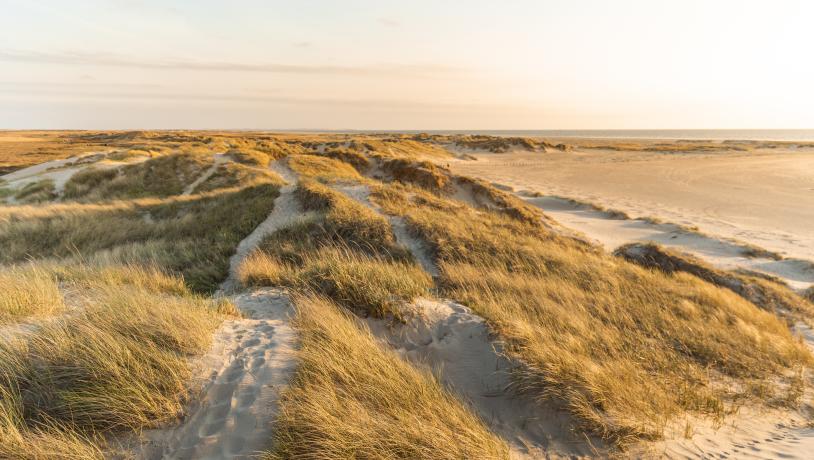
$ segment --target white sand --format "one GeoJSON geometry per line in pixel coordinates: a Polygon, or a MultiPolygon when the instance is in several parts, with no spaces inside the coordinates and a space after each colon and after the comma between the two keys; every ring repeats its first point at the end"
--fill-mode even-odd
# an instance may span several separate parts
{"type": "Polygon", "coordinates": [[[205,382],[201,394],[181,425],[173,428],[145,433],[148,441],[139,454],[144,459],[207,459],[248,458],[270,448],[272,441],[272,424],[278,408],[278,401],[296,367],[295,350],[296,335],[287,322],[291,307],[287,294],[277,289],[259,289],[252,292],[238,295],[233,299],[239,309],[246,315],[246,319],[226,321],[217,332],[212,350],[200,361],[198,373],[205,382]]]}
{"type": "Polygon", "coordinates": [[[509,388],[511,363],[503,356],[501,343],[491,339],[488,328],[483,319],[473,313],[466,307],[453,302],[418,299],[414,304],[419,314],[404,325],[392,327],[382,320],[369,319],[368,324],[375,335],[414,364],[430,366],[444,383],[464,400],[469,402],[491,429],[509,442],[515,458],[577,458],[594,455],[594,447],[600,451],[605,448],[601,440],[592,439],[590,443],[572,433],[573,420],[566,412],[559,410],[550,403],[542,404],[525,397],[513,394],[509,388]]]}
{"type": "Polygon", "coordinates": [[[796,258],[814,260],[814,155],[811,150],[774,149],[770,151],[679,154],[664,154],[602,151],[492,154],[476,154],[477,161],[453,160],[449,162],[455,172],[511,186],[518,190],[526,189],[556,196],[570,197],[624,211],[635,217],[653,216],[682,225],[697,225],[703,232],[740,240],[796,258]]]}

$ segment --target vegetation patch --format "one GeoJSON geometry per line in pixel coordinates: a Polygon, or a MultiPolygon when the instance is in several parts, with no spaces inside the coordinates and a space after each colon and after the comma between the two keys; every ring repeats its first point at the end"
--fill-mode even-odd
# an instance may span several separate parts
{"type": "Polygon", "coordinates": [[[230,162],[226,162],[217,166],[214,173],[207,179],[196,187],[192,193],[205,193],[227,188],[252,186],[269,183],[281,186],[284,181],[275,173],[268,169],[263,169],[246,166],[242,164],[230,162]]]}
{"type": "Polygon", "coordinates": [[[51,179],[43,179],[38,181],[29,183],[16,192],[14,196],[15,199],[23,203],[37,203],[54,200],[58,196],[55,187],[55,182],[51,179]]]}
{"type": "Polygon", "coordinates": [[[795,293],[779,280],[750,274],[719,270],[691,255],[679,253],[652,243],[632,243],[619,248],[613,253],[630,261],[649,268],[654,268],[669,274],[680,272],[689,273],[718,286],[728,289],[765,310],[788,316],[796,320],[810,322],[814,321],[814,304],[795,293]]]}
{"type": "Polygon", "coordinates": [[[149,197],[166,197],[181,194],[186,186],[191,183],[212,165],[212,157],[188,154],[174,154],[156,157],[138,164],[124,166],[116,169],[93,169],[77,173],[65,185],[64,198],[92,202],[116,199],[127,199],[149,197]]]}
{"type": "Polygon", "coordinates": [[[319,213],[278,231],[263,241],[257,250],[249,256],[239,269],[239,278],[244,285],[281,285],[304,291],[319,292],[348,308],[366,315],[401,317],[403,304],[427,293],[433,281],[414,261],[409,251],[396,244],[388,222],[371,210],[320,184],[311,182],[300,185],[298,193],[307,209],[319,213]]]}
{"type": "Polygon", "coordinates": [[[297,155],[288,158],[288,166],[300,176],[325,183],[348,182],[364,182],[365,180],[351,164],[336,159],[314,155],[297,155]]]}
{"type": "Polygon", "coordinates": [[[508,446],[486,428],[483,422],[437,382],[429,372],[416,369],[392,352],[383,349],[364,327],[324,299],[310,295],[296,298],[297,314],[294,324],[299,333],[301,345],[298,354],[300,365],[293,381],[282,397],[281,406],[274,433],[275,449],[267,455],[269,459],[310,458],[316,453],[323,459],[374,458],[408,459],[417,458],[456,459],[464,458],[495,459],[508,459],[508,446]]]}
{"type": "Polygon", "coordinates": [[[0,262],[7,263],[54,257],[109,260],[122,263],[137,262],[154,263],[163,268],[182,275],[190,287],[197,291],[212,292],[227,275],[229,259],[238,243],[266,218],[278,193],[278,186],[270,183],[239,189],[225,189],[218,193],[189,197],[180,197],[163,200],[149,199],[113,202],[105,205],[91,204],[57,204],[40,207],[17,207],[0,209],[0,244],[4,249],[0,255],[0,262]]]}
{"type": "MultiPolygon", "coordinates": [[[[72,313],[43,323],[24,336],[0,339],[0,458],[50,458],[54,455],[81,458],[101,458],[101,434],[123,430],[137,430],[175,419],[182,411],[191,374],[187,359],[208,349],[214,330],[225,317],[221,312],[233,309],[223,304],[202,298],[185,290],[168,294],[161,286],[179,286],[180,280],[174,280],[157,270],[128,268],[117,277],[111,275],[111,267],[104,275],[92,267],[67,268],[50,273],[51,277],[59,276],[66,292],[82,292],[74,301],[82,306],[72,313]],[[127,282],[128,277],[136,273],[137,285],[127,282]],[[80,274],[79,279],[72,278],[72,273],[80,274]]],[[[42,300],[31,298],[35,304],[42,300]]]]}

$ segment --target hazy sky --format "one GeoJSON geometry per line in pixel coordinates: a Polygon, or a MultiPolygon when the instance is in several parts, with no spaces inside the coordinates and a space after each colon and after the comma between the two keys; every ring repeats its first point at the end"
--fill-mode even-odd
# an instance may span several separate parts
{"type": "Polygon", "coordinates": [[[814,1],[646,0],[333,1],[301,0],[295,1],[0,0],[0,128],[231,128],[426,129],[814,128],[814,1]]]}

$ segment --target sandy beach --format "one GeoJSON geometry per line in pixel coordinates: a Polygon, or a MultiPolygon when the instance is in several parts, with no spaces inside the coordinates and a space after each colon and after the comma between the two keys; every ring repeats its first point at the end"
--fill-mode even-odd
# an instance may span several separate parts
{"type": "Polygon", "coordinates": [[[513,152],[503,154],[481,153],[472,155],[477,161],[462,160],[450,162],[451,168],[457,173],[481,178],[521,190],[527,190],[594,203],[610,209],[622,211],[633,217],[652,217],[678,224],[698,227],[700,231],[727,238],[733,238],[781,253],[787,257],[814,260],[814,151],[808,149],[778,148],[747,151],[723,150],[710,153],[660,153],[576,148],[572,151],[539,153],[513,152]]]}

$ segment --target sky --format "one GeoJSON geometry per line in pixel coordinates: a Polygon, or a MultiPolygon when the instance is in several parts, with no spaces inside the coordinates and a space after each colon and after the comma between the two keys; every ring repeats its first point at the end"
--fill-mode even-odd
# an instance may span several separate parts
{"type": "Polygon", "coordinates": [[[542,0],[464,1],[304,0],[292,1],[140,0],[0,0],[0,129],[361,129],[365,130],[564,129],[724,129],[814,128],[814,2],[803,0],[542,0]]]}

